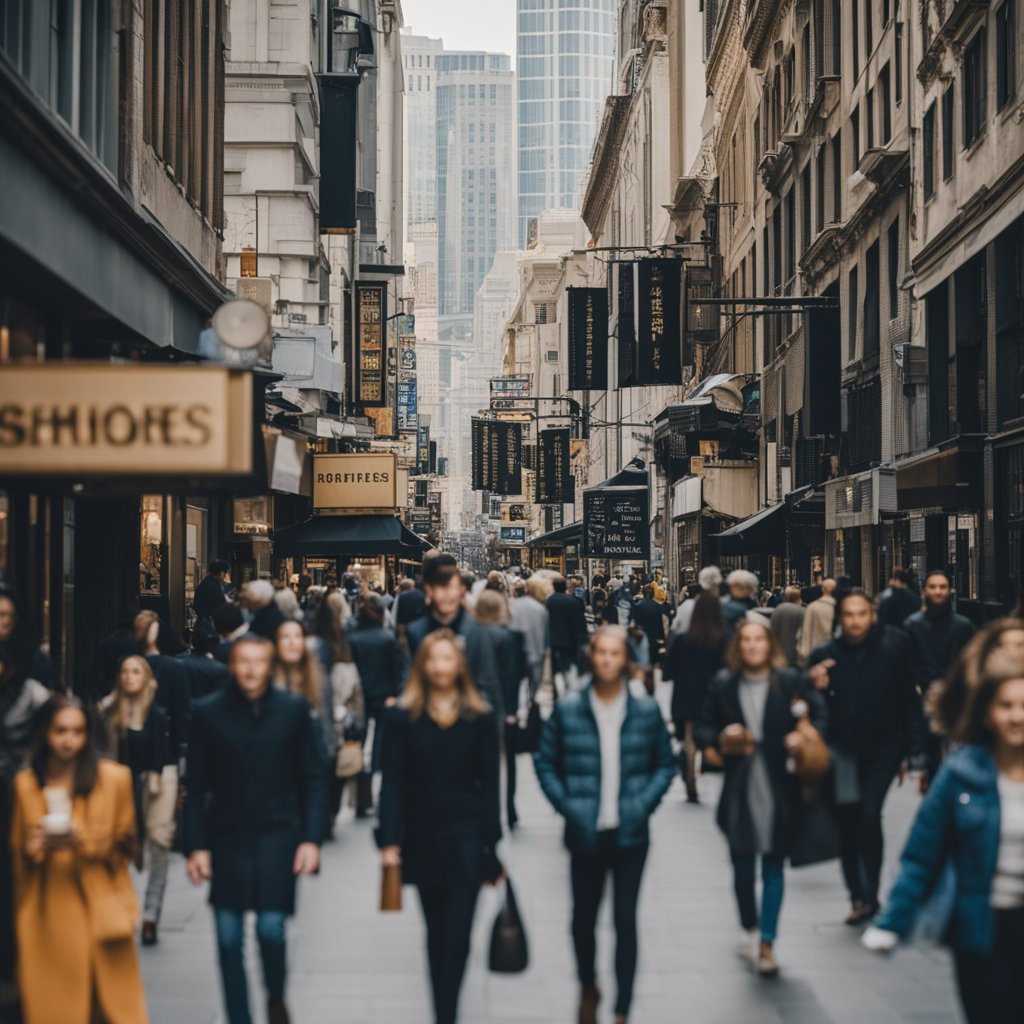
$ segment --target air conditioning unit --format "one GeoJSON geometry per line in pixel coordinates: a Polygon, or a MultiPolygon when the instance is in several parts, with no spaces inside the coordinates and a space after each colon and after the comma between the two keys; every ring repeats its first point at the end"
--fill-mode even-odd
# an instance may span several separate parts
{"type": "Polygon", "coordinates": [[[908,342],[904,342],[893,347],[894,361],[900,373],[900,380],[905,388],[915,385],[923,385],[927,383],[928,372],[927,361],[927,350],[924,346],[914,345],[908,342]]]}

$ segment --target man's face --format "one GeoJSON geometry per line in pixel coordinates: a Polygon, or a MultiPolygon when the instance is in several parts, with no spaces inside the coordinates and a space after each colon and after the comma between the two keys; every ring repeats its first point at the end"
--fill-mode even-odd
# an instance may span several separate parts
{"type": "Polygon", "coordinates": [[[948,604],[951,598],[951,588],[948,580],[944,575],[936,574],[931,576],[926,580],[923,593],[927,605],[931,608],[939,608],[948,604]]]}
{"type": "Polygon", "coordinates": [[[427,598],[437,616],[441,618],[449,618],[455,616],[462,605],[466,591],[460,575],[454,574],[447,584],[441,585],[426,585],[425,590],[427,598]]]}
{"type": "Polygon", "coordinates": [[[874,610],[870,602],[861,596],[848,598],[843,602],[839,620],[842,633],[846,638],[855,642],[864,638],[870,630],[874,621],[874,610]]]}
{"type": "Polygon", "coordinates": [[[271,644],[243,642],[234,644],[231,651],[230,666],[232,675],[244,695],[251,700],[257,700],[268,688],[272,662],[273,648],[271,644]]]}

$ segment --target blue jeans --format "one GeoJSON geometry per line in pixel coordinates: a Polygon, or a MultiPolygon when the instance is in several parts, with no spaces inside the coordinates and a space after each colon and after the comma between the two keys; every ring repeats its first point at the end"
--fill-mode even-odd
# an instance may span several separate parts
{"type": "Polygon", "coordinates": [[[784,891],[784,858],[764,854],[761,859],[762,889],[761,911],[758,915],[755,887],[757,856],[752,854],[748,855],[733,853],[732,858],[734,873],[734,886],[742,927],[749,931],[760,926],[762,942],[773,943],[776,938],[784,891]]]}
{"type": "MultiPolygon", "coordinates": [[[[214,907],[214,914],[220,967],[225,1005],[229,1024],[251,1024],[252,1019],[249,1006],[247,977],[244,960],[244,945],[245,941],[244,914],[231,909],[214,907]]],[[[263,911],[256,914],[256,928],[262,963],[264,986],[269,999],[283,999],[286,977],[285,913],[273,911],[263,911]]]]}

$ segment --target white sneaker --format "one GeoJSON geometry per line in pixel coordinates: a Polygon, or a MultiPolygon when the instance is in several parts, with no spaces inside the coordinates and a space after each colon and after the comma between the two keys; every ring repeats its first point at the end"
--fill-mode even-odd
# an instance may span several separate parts
{"type": "Polygon", "coordinates": [[[759,928],[741,931],[741,938],[737,947],[737,952],[740,958],[752,966],[756,965],[759,957],[761,937],[759,928]]]}

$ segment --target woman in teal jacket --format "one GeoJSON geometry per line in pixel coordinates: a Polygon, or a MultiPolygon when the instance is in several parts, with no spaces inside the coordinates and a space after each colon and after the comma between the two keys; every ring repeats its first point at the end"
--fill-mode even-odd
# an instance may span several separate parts
{"type": "Polygon", "coordinates": [[[962,744],[950,754],[921,805],[902,856],[902,869],[885,910],[864,935],[864,946],[874,951],[887,951],[925,921],[953,948],[960,995],[969,1024],[1018,1024],[1024,1013],[1024,806],[1024,663],[991,664],[981,684],[966,695],[963,713],[951,732],[952,741],[962,744]]]}
{"type": "Polygon", "coordinates": [[[574,909],[572,927],[581,991],[578,1024],[594,1024],[601,995],[595,984],[596,922],[607,875],[613,876],[617,983],[616,1024],[625,1024],[630,1007],[637,960],[636,910],[641,879],[649,843],[648,821],[671,784],[676,769],[668,733],[658,705],[649,698],[635,698],[629,691],[630,670],[626,629],[608,624],[597,630],[588,645],[592,676],[582,691],[558,701],[544,731],[534,760],[540,785],[557,812],[565,819],[565,844],[570,852],[574,909]]]}

